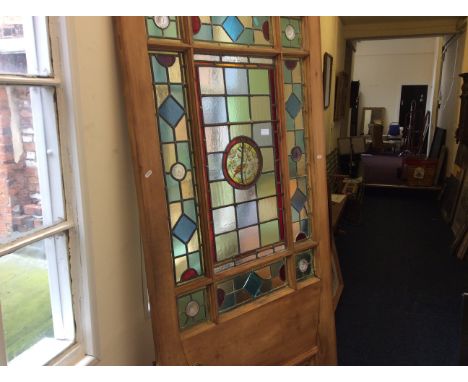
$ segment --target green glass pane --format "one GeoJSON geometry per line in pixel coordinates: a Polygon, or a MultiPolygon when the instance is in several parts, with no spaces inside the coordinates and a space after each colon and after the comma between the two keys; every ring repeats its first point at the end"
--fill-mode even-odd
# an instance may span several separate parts
{"type": "Polygon", "coordinates": [[[286,111],[285,116],[286,114],[286,120],[287,130],[290,131],[295,130],[295,123],[291,116],[286,111]]]}
{"type": "Polygon", "coordinates": [[[261,151],[263,159],[263,167],[262,171],[264,172],[273,171],[274,169],[274,161],[273,148],[261,148],[261,151]]]}
{"type": "Polygon", "coordinates": [[[188,200],[183,202],[183,209],[184,213],[188,216],[194,221],[196,222],[197,220],[197,216],[195,204],[194,200],[188,200]]]}
{"type": "Polygon", "coordinates": [[[175,21],[171,21],[169,25],[164,31],[164,36],[170,38],[176,38],[178,37],[177,32],[177,24],[175,21]]]}
{"type": "Polygon", "coordinates": [[[211,16],[211,20],[214,25],[220,25],[224,22],[227,17],[228,16],[211,16]]]}
{"type": "Polygon", "coordinates": [[[299,100],[302,104],[302,85],[300,84],[294,84],[293,86],[293,90],[294,94],[298,97],[299,100]]]}
{"type": "Polygon", "coordinates": [[[286,37],[284,33],[284,31],[281,36],[281,40],[283,48],[284,47],[288,47],[290,46],[290,42],[286,37]]]}
{"type": "Polygon", "coordinates": [[[245,29],[239,37],[237,41],[235,41],[239,44],[251,45],[254,44],[254,37],[253,30],[251,29],[245,29]]]}
{"type": "Polygon", "coordinates": [[[251,101],[252,121],[262,121],[271,120],[270,97],[266,96],[256,96],[251,97],[251,101]]]}
{"type": "Polygon", "coordinates": [[[230,135],[231,139],[232,139],[238,136],[244,136],[251,137],[251,125],[249,124],[246,124],[242,125],[231,125],[229,131],[230,129],[230,135]]]}
{"type": "Polygon", "coordinates": [[[186,254],[186,248],[185,244],[173,236],[172,240],[173,242],[173,255],[174,257],[178,257],[186,254]]]}
{"type": "Polygon", "coordinates": [[[292,71],[287,68],[285,63],[283,66],[284,81],[287,85],[288,84],[292,83],[292,71]]]}
{"type": "Polygon", "coordinates": [[[239,253],[238,247],[237,232],[232,232],[217,236],[215,240],[217,261],[221,261],[225,259],[231,258],[239,253]]]}
{"type": "Polygon", "coordinates": [[[162,35],[162,33],[161,29],[156,26],[152,18],[148,18],[146,19],[148,34],[148,36],[153,37],[161,37],[162,35]]]}
{"type": "Polygon", "coordinates": [[[250,94],[270,94],[269,84],[268,71],[267,69],[249,69],[249,78],[250,94]]]}
{"type": "Polygon", "coordinates": [[[173,142],[174,140],[174,130],[161,118],[159,118],[159,130],[162,143],[167,142],[173,142]]]}
{"type": "Polygon", "coordinates": [[[289,176],[292,178],[297,176],[297,166],[296,162],[292,160],[290,156],[288,156],[289,172],[289,176]]]}
{"type": "Polygon", "coordinates": [[[261,224],[260,225],[261,244],[263,246],[274,243],[278,241],[279,241],[279,233],[278,222],[279,221],[275,220],[273,221],[261,224]]]}
{"type": "Polygon", "coordinates": [[[190,295],[186,295],[186,296],[179,297],[177,300],[178,310],[179,313],[183,313],[185,312],[185,308],[188,303],[191,300],[190,295]]]}
{"type": "Polygon", "coordinates": [[[182,85],[170,85],[170,87],[171,95],[179,102],[182,107],[185,107],[183,87],[182,85]]]}
{"type": "Polygon", "coordinates": [[[302,152],[305,152],[304,143],[304,131],[302,130],[300,130],[295,132],[296,138],[296,145],[300,147],[302,150],[302,152]]]}
{"type": "Polygon", "coordinates": [[[189,255],[188,256],[189,262],[189,266],[194,269],[196,270],[199,275],[202,274],[202,269],[201,264],[200,253],[198,252],[196,252],[189,255]]]}
{"type": "Polygon", "coordinates": [[[227,97],[228,113],[230,122],[242,122],[249,121],[250,119],[249,106],[248,101],[248,97],[238,96],[240,97],[233,97],[227,97]]]}
{"type": "Polygon", "coordinates": [[[167,197],[169,202],[177,201],[181,199],[180,193],[179,182],[173,178],[172,177],[171,175],[166,175],[166,182],[167,192],[166,190],[167,197]]]}
{"type": "Polygon", "coordinates": [[[187,169],[189,170],[191,169],[191,165],[190,156],[189,146],[187,142],[183,142],[181,143],[177,143],[177,149],[178,161],[183,164],[184,164],[187,169]]]}
{"type": "Polygon", "coordinates": [[[268,122],[266,123],[253,124],[253,138],[256,143],[260,146],[272,146],[273,144],[273,139],[272,141],[273,135],[272,127],[271,123],[268,122]]]}
{"type": "Polygon", "coordinates": [[[298,213],[295,208],[291,207],[292,221],[293,222],[298,222],[300,218],[298,213]]]}
{"type": "Polygon", "coordinates": [[[156,83],[167,83],[167,70],[161,65],[157,61],[155,56],[151,56],[153,71],[153,81],[156,83]]]}
{"type": "Polygon", "coordinates": [[[211,25],[202,25],[199,32],[195,35],[194,34],[194,39],[199,40],[208,41],[212,40],[212,30],[211,25]]]}
{"type": "Polygon", "coordinates": [[[265,222],[273,219],[277,219],[277,201],[276,197],[272,197],[268,198],[262,199],[258,201],[258,209],[260,222],[265,222]]]}
{"type": "Polygon", "coordinates": [[[256,185],[257,189],[257,194],[259,198],[260,198],[277,194],[276,193],[275,180],[275,174],[273,173],[270,173],[266,174],[262,174],[258,180],[256,185]]]}
{"type": "Polygon", "coordinates": [[[298,188],[307,196],[307,179],[306,177],[302,177],[297,179],[298,184],[298,188]]]}
{"type": "Polygon", "coordinates": [[[232,187],[225,180],[220,182],[214,182],[210,184],[212,207],[214,208],[231,204],[233,203],[233,192],[232,187]]]}

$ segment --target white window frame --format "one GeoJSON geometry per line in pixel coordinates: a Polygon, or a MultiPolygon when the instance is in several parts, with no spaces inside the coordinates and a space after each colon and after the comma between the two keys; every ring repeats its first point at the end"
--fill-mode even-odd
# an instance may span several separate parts
{"type": "MultiPolygon", "coordinates": [[[[41,200],[50,207],[42,209],[51,211],[50,217],[44,214],[44,228],[28,232],[15,240],[0,245],[0,257],[4,256],[37,241],[44,240],[47,254],[51,252],[66,254],[60,257],[47,256],[54,332],[55,340],[46,339],[40,341],[10,362],[9,365],[21,365],[46,364],[50,365],[95,364],[97,360],[96,344],[92,321],[93,313],[90,290],[88,261],[84,255],[86,248],[85,232],[81,193],[80,174],[78,166],[77,138],[75,133],[76,117],[73,113],[73,81],[71,65],[70,32],[67,27],[67,17],[47,17],[47,28],[40,28],[32,17],[25,27],[34,30],[35,34],[43,36],[48,33],[52,66],[49,77],[44,77],[25,75],[0,75],[0,85],[46,86],[55,88],[56,104],[42,110],[55,110],[57,114],[41,113],[34,116],[34,124],[50,122],[57,125],[57,138],[46,131],[37,135],[36,139],[48,148],[45,153],[37,155],[39,180],[41,187],[41,200]],[[66,218],[58,215],[57,211],[63,210],[60,204],[55,208],[57,201],[51,202],[50,193],[60,194],[62,188],[66,218]],[[61,166],[48,166],[47,156],[60,155],[61,166]],[[55,239],[64,234],[68,235],[68,241],[55,239]],[[62,246],[55,252],[55,246],[62,246]],[[68,249],[63,246],[68,243],[68,249]]],[[[35,69],[44,67],[43,61],[50,58],[35,54],[40,51],[33,43],[26,47],[28,66],[33,65],[35,69]]],[[[6,353],[0,306],[0,365],[6,365],[6,353]]],[[[34,98],[41,96],[31,91],[31,104],[45,101],[34,98]]]]}

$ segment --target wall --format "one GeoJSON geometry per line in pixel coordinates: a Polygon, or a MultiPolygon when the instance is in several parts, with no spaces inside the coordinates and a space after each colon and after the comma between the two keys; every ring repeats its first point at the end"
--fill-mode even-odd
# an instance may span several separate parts
{"type": "MultiPolygon", "coordinates": [[[[438,115],[437,126],[447,130],[446,141],[446,145],[448,150],[447,169],[447,176],[452,172],[454,159],[455,158],[458,146],[455,141],[454,135],[458,125],[460,103],[460,99],[462,80],[458,75],[464,71],[468,71],[468,57],[466,43],[467,45],[466,33],[463,33],[451,41],[445,54],[442,66],[442,71],[439,98],[440,105],[438,115]]],[[[447,36],[444,40],[446,43],[451,36],[447,36]]]]}
{"type": "Polygon", "coordinates": [[[361,129],[362,107],[385,107],[386,111],[384,125],[387,129],[390,122],[399,121],[399,105],[402,85],[428,85],[427,109],[432,110],[432,100],[436,42],[436,38],[416,38],[410,39],[375,40],[358,42],[356,47],[355,60],[352,78],[360,81],[360,95],[358,129],[361,129]]]}
{"type": "Polygon", "coordinates": [[[154,358],[150,320],[145,315],[143,300],[142,262],[140,248],[136,197],[127,129],[125,119],[121,82],[115,48],[111,17],[68,17],[69,43],[71,51],[70,70],[72,74],[74,116],[76,125],[83,209],[83,224],[80,232],[86,236],[85,256],[89,265],[91,302],[94,310],[95,354],[100,360],[99,365],[150,365],[154,358]]]}
{"type": "Polygon", "coordinates": [[[344,121],[334,122],[333,120],[335,97],[335,88],[336,74],[344,70],[345,53],[346,43],[343,36],[343,26],[339,17],[335,16],[320,16],[322,64],[323,66],[323,56],[325,52],[329,53],[333,58],[332,76],[330,99],[330,106],[324,112],[324,126],[325,130],[327,155],[337,147],[337,139],[340,135],[341,128],[344,121]]]}

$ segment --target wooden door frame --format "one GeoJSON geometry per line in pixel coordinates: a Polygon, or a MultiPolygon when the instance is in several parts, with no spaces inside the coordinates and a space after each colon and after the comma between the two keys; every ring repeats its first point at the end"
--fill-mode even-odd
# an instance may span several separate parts
{"type": "MultiPolygon", "coordinates": [[[[160,255],[171,253],[170,233],[168,224],[160,224],[169,221],[167,209],[160,207],[166,205],[165,186],[162,176],[163,170],[160,152],[160,143],[155,115],[153,90],[149,75],[151,71],[148,55],[148,48],[155,48],[155,39],[147,40],[144,17],[114,17],[114,23],[117,48],[121,64],[121,71],[126,107],[130,141],[132,149],[135,181],[137,190],[141,231],[151,309],[151,316],[157,365],[187,365],[178,324],[176,296],[181,294],[186,286],[174,287],[172,256],[160,255]]],[[[304,50],[290,49],[286,54],[269,47],[264,49],[265,56],[285,55],[303,58],[305,76],[307,101],[303,112],[307,114],[308,140],[310,154],[308,170],[312,188],[312,210],[316,258],[321,278],[319,319],[318,326],[318,352],[315,363],[322,365],[335,365],[337,361],[335,325],[332,292],[332,277],[326,170],[325,133],[323,127],[323,99],[319,17],[304,17],[304,47],[309,55],[304,55],[304,50]]],[[[223,51],[224,53],[247,54],[252,51],[247,47],[233,46],[220,48],[208,43],[197,43],[206,53],[223,51]]],[[[213,284],[212,267],[206,267],[206,275],[191,283],[190,290],[196,282],[200,287],[213,284]]],[[[165,50],[192,49],[191,44],[167,41],[163,44],[165,50]]],[[[277,39],[280,31],[279,17],[273,17],[277,39]]],[[[189,74],[187,84],[189,88],[194,86],[193,77],[189,74]]],[[[188,18],[183,18],[182,28],[188,29],[188,18]]],[[[202,212],[207,210],[203,198],[200,207],[202,212]]],[[[202,232],[207,230],[202,223],[202,232]]],[[[205,261],[210,261],[209,256],[205,256],[205,261]]]]}

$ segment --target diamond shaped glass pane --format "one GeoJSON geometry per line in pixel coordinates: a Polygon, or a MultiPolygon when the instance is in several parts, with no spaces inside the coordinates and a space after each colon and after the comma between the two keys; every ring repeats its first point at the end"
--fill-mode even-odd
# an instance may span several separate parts
{"type": "Polygon", "coordinates": [[[159,114],[170,126],[174,128],[184,115],[184,110],[179,104],[172,96],[168,96],[159,109],[159,114]]]}
{"type": "Polygon", "coordinates": [[[237,41],[237,40],[244,29],[242,24],[236,16],[230,16],[228,17],[227,17],[223,24],[223,27],[228,35],[233,41],[237,41]]]}
{"type": "Polygon", "coordinates": [[[175,235],[181,240],[186,243],[188,243],[196,229],[196,224],[188,217],[185,214],[181,216],[181,217],[175,226],[173,230],[173,234],[175,235]]]}
{"type": "Polygon", "coordinates": [[[299,112],[301,108],[301,103],[297,97],[293,92],[288,99],[286,103],[286,109],[292,118],[295,118],[299,112]]]}
{"type": "Polygon", "coordinates": [[[296,189],[296,190],[292,198],[291,197],[291,202],[292,206],[296,209],[296,211],[300,212],[304,206],[305,203],[307,198],[306,197],[302,191],[298,189],[296,189]]]}

